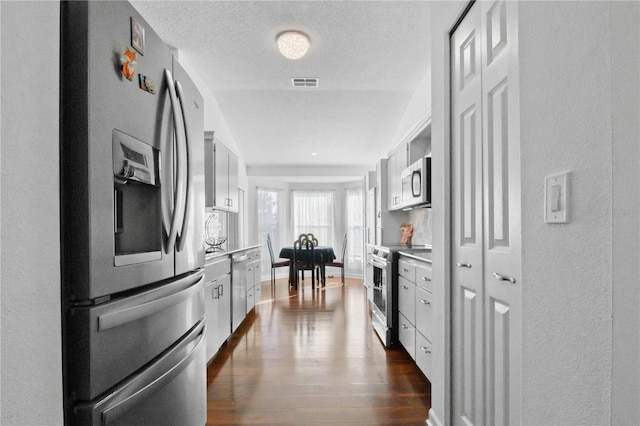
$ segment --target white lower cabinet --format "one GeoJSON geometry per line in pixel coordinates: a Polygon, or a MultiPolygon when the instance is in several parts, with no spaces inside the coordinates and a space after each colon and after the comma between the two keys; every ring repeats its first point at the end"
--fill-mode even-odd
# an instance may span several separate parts
{"type": "Polygon", "coordinates": [[[218,321],[217,325],[215,345],[217,345],[216,352],[227,339],[229,337],[231,325],[231,276],[228,274],[222,279],[218,281],[217,292],[217,304],[216,308],[218,321]]]}
{"type": "Polygon", "coordinates": [[[412,325],[415,325],[415,309],[416,287],[414,283],[401,276],[398,279],[398,309],[412,325]]]}
{"type": "Polygon", "coordinates": [[[246,250],[240,250],[228,255],[217,257],[207,261],[205,265],[205,291],[206,343],[206,355],[208,361],[214,356],[222,345],[244,320],[247,314],[261,299],[261,263],[260,247],[246,250]]]}
{"type": "Polygon", "coordinates": [[[433,338],[432,334],[433,330],[433,318],[432,295],[430,292],[420,287],[416,287],[415,294],[416,295],[415,302],[415,325],[417,330],[424,335],[427,339],[432,340],[433,338]]]}
{"type": "Polygon", "coordinates": [[[246,312],[247,314],[252,310],[255,305],[255,300],[254,287],[251,287],[247,289],[246,296],[246,312]]]}
{"type": "Polygon", "coordinates": [[[254,279],[255,283],[254,290],[255,304],[258,304],[261,300],[262,293],[261,292],[261,265],[260,261],[257,261],[253,271],[254,273],[254,279]]]}
{"type": "Polygon", "coordinates": [[[207,360],[211,359],[226,340],[229,335],[231,316],[230,318],[231,303],[230,296],[231,274],[230,276],[231,266],[229,257],[224,257],[213,260],[205,265],[205,306],[206,328],[206,356],[207,360]]]}
{"type": "Polygon", "coordinates": [[[411,357],[415,360],[416,358],[415,344],[416,338],[416,334],[414,325],[400,312],[398,316],[399,324],[399,329],[398,333],[399,340],[411,357]]]}
{"type": "Polygon", "coordinates": [[[401,255],[398,264],[398,333],[400,342],[426,377],[429,378],[431,371],[431,359],[434,317],[432,304],[433,300],[431,275],[431,264],[401,255]]]}
{"type": "Polygon", "coordinates": [[[261,256],[259,250],[254,250],[247,255],[251,261],[247,264],[246,279],[246,289],[247,293],[246,306],[246,313],[248,314],[261,299],[261,256]]]}
{"type": "Polygon", "coordinates": [[[431,376],[432,370],[432,343],[421,333],[417,331],[415,335],[415,360],[418,367],[428,379],[431,376]]]}

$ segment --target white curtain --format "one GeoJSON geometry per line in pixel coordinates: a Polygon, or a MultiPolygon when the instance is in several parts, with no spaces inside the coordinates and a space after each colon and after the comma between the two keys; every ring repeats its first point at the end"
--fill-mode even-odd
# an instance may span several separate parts
{"type": "Polygon", "coordinates": [[[318,240],[320,246],[331,246],[335,248],[334,233],[335,226],[334,213],[335,191],[304,191],[292,190],[293,214],[293,236],[295,240],[301,233],[312,233],[318,240]]]}
{"type": "Polygon", "coordinates": [[[347,237],[348,242],[345,260],[345,269],[352,273],[359,273],[363,271],[364,247],[364,212],[362,188],[346,188],[346,207],[345,211],[346,215],[347,237]]]}

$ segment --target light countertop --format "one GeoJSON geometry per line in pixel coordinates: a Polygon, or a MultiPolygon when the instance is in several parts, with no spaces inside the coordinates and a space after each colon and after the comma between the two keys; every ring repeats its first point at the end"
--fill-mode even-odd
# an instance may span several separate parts
{"type": "Polygon", "coordinates": [[[220,250],[210,253],[206,253],[205,258],[206,262],[222,257],[227,257],[237,253],[253,249],[259,248],[263,245],[259,244],[255,244],[257,245],[253,245],[225,250],[220,250]]]}

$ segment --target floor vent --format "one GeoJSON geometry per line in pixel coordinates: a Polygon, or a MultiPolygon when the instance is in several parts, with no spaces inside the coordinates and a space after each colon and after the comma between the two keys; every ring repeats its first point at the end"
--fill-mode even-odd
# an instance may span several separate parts
{"type": "Polygon", "coordinates": [[[318,78],[292,78],[292,83],[293,87],[318,87],[319,82],[318,78]]]}

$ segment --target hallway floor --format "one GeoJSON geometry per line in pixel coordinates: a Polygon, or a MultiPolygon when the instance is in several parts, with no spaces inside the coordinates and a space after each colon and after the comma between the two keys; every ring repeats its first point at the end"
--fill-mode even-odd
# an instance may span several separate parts
{"type": "Polygon", "coordinates": [[[385,350],[371,326],[365,290],[361,280],[347,278],[344,287],[338,278],[328,278],[326,287],[312,291],[309,277],[300,291],[289,290],[286,279],[278,279],[273,292],[269,281],[262,282],[262,299],[208,366],[208,425],[259,424],[315,424],[319,425],[358,424],[376,425],[381,424],[424,425],[430,405],[430,384],[401,347],[385,350]]]}

